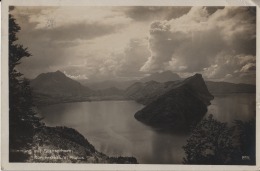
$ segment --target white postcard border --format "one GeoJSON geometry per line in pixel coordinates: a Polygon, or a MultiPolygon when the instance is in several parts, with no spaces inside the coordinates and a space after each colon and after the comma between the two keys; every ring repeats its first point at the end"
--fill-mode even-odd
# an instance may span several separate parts
{"type": "MultiPolygon", "coordinates": [[[[1,80],[1,135],[1,169],[6,170],[260,170],[259,160],[260,154],[260,136],[259,132],[260,128],[260,119],[259,115],[260,107],[260,98],[259,89],[257,86],[256,95],[256,116],[257,141],[256,150],[256,166],[227,166],[223,165],[219,166],[207,165],[170,165],[148,164],[71,164],[57,163],[53,164],[41,163],[9,163],[8,158],[9,158],[8,147],[8,136],[9,132],[8,127],[8,87],[8,6],[12,5],[17,6],[148,6],[146,5],[153,6],[257,6],[257,47],[259,47],[260,40],[259,39],[260,8],[257,4],[250,0],[211,0],[213,1],[205,0],[130,0],[126,1],[122,0],[36,0],[4,0],[2,3],[2,31],[1,29],[2,37],[1,80]]],[[[259,50],[257,50],[257,85],[259,85],[260,77],[258,73],[260,72],[259,50]]]]}

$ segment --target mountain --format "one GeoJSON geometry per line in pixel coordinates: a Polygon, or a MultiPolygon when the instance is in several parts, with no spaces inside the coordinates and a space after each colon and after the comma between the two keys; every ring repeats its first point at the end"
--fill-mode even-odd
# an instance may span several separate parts
{"type": "Polygon", "coordinates": [[[231,94],[234,93],[255,93],[256,91],[256,87],[255,85],[245,84],[240,83],[240,84],[231,83],[225,82],[220,82],[206,81],[206,84],[210,92],[215,95],[231,94]]]}
{"type": "Polygon", "coordinates": [[[135,118],[140,121],[147,124],[155,127],[164,128],[170,128],[173,130],[177,130],[179,129],[186,130],[190,128],[190,126],[199,122],[207,112],[207,106],[210,105],[210,101],[214,98],[209,92],[201,74],[196,74],[193,76],[188,78],[181,82],[176,83],[169,91],[159,96],[142,109],[135,114],[135,118]]]}
{"type": "Polygon", "coordinates": [[[151,74],[150,76],[145,77],[140,80],[141,82],[145,82],[154,81],[164,83],[162,82],[174,81],[179,80],[181,79],[178,74],[174,73],[170,71],[166,71],[159,73],[159,72],[151,74]]]}
{"type": "Polygon", "coordinates": [[[179,80],[177,81],[170,81],[165,83],[161,83],[154,81],[144,82],[146,83],[141,82],[137,82],[130,86],[125,90],[125,96],[132,100],[134,100],[139,103],[146,105],[150,103],[163,94],[169,91],[180,84],[182,82],[179,80]]]}
{"type": "Polygon", "coordinates": [[[36,77],[35,79],[31,80],[31,84],[30,84],[33,91],[34,96],[37,102],[42,103],[40,102],[47,103],[63,102],[72,101],[76,101],[84,99],[86,100],[88,96],[92,95],[93,91],[87,87],[83,86],[78,82],[69,78],[65,74],[60,71],[56,71],[56,72],[43,73],[36,77]]]}
{"type": "Polygon", "coordinates": [[[95,93],[97,96],[107,96],[116,95],[120,96],[124,94],[124,91],[115,87],[111,87],[109,88],[98,90],[96,90],[95,93]]]}
{"type": "Polygon", "coordinates": [[[124,94],[124,90],[119,89],[115,87],[113,87],[104,89],[93,90],[93,95],[88,98],[91,98],[89,99],[93,101],[104,100],[126,100],[126,98],[124,94]]]}
{"type": "MultiPolygon", "coordinates": [[[[156,81],[151,81],[144,83],[141,82],[137,82],[128,87],[125,91],[125,96],[132,100],[134,100],[139,103],[146,105],[150,103],[163,94],[167,92],[185,82],[190,79],[187,79],[183,81],[180,80],[176,81],[171,81],[163,83],[155,82],[156,81]]],[[[256,91],[256,87],[255,85],[245,84],[239,84],[224,82],[218,82],[206,81],[205,83],[209,92],[213,95],[215,96],[222,95],[226,95],[236,93],[255,93],[256,91]]]]}
{"type": "Polygon", "coordinates": [[[63,73],[59,71],[54,72],[43,73],[36,77],[35,79],[31,80],[31,87],[33,91],[34,100],[37,105],[45,105],[59,103],[67,102],[86,101],[90,101],[95,100],[93,101],[104,100],[125,100],[124,91],[115,87],[112,87],[104,89],[93,90],[72,79],[68,77],[63,73]]]}
{"type": "MultiPolygon", "coordinates": [[[[37,105],[42,105],[66,102],[87,101],[110,100],[134,100],[139,103],[147,105],[155,100],[162,95],[188,81],[190,78],[183,81],[179,79],[179,80],[164,82],[158,82],[153,80],[145,82],[128,81],[122,82],[112,81],[96,82],[88,83],[88,85],[91,85],[91,88],[87,87],[76,81],[68,77],[63,73],[59,71],[54,72],[43,73],[36,77],[35,79],[31,80],[31,85],[33,92],[34,99],[37,105]],[[126,89],[117,88],[122,87],[126,89]],[[125,88],[128,84],[129,86],[125,88]]],[[[256,85],[241,84],[237,84],[224,82],[217,82],[207,81],[206,84],[210,92],[214,95],[225,95],[233,93],[256,93],[256,85]]],[[[165,71],[166,75],[172,75],[171,71],[165,71]]],[[[152,76],[146,78],[142,80],[150,80],[147,78],[156,78],[151,75],[152,76]]],[[[154,75],[160,74],[165,75],[162,73],[158,73],[154,75]]]]}
{"type": "Polygon", "coordinates": [[[163,94],[166,90],[164,89],[166,89],[162,83],[159,83],[154,81],[150,81],[145,83],[139,82],[137,82],[132,85],[125,90],[125,94],[129,99],[137,101],[138,103],[145,104],[145,105],[149,103],[154,99],[159,96],[163,94]]]}
{"type": "Polygon", "coordinates": [[[110,80],[100,81],[95,81],[91,80],[93,81],[87,80],[78,80],[81,84],[90,88],[93,90],[99,90],[112,88],[112,87],[123,90],[125,89],[137,81],[138,80],[121,81],[110,80]]]}
{"type": "Polygon", "coordinates": [[[107,80],[103,81],[85,80],[78,80],[81,84],[90,88],[94,90],[109,89],[107,88],[115,87],[115,88],[124,90],[136,82],[144,82],[154,81],[162,83],[170,81],[174,81],[179,80],[181,79],[178,74],[176,74],[170,71],[165,71],[163,72],[159,73],[154,73],[149,76],[143,78],[139,80],[136,79],[125,81],[107,80]]]}
{"type": "Polygon", "coordinates": [[[83,86],[78,82],[68,77],[63,73],[60,71],[55,71],[57,72],[43,73],[41,74],[31,81],[31,85],[33,89],[33,91],[45,94],[59,95],[78,96],[83,94],[85,95],[89,95],[91,92],[92,91],[88,88],[84,86],[83,86]]]}

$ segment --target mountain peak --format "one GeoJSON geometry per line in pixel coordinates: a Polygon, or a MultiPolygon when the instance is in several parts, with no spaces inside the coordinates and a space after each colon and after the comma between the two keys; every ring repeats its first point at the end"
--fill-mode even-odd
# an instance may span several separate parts
{"type": "Polygon", "coordinates": [[[64,73],[59,70],[58,70],[55,72],[49,74],[53,74],[62,76],[66,76],[64,73]]]}
{"type": "Polygon", "coordinates": [[[91,90],[87,87],[82,86],[80,83],[68,77],[62,72],[58,70],[54,72],[43,73],[41,74],[31,81],[31,86],[34,92],[36,92],[42,95],[49,96],[55,101],[54,98],[58,101],[64,101],[62,100],[67,99],[76,98],[74,99],[80,98],[84,98],[90,94],[91,90]]]}
{"type": "Polygon", "coordinates": [[[210,100],[212,100],[214,98],[210,93],[201,74],[197,73],[196,74],[184,80],[180,85],[190,85],[191,89],[195,92],[195,90],[198,94],[198,95],[206,105],[208,105],[210,104],[210,100]]]}
{"type": "Polygon", "coordinates": [[[63,74],[60,70],[58,70],[54,73],[62,73],[63,74]]]}
{"type": "Polygon", "coordinates": [[[35,79],[43,79],[51,77],[55,76],[53,77],[59,76],[66,77],[66,75],[62,72],[58,70],[56,72],[52,72],[42,73],[38,75],[35,79]]]}
{"type": "Polygon", "coordinates": [[[202,79],[202,74],[198,73],[197,73],[193,76],[197,77],[201,77],[202,79]]]}

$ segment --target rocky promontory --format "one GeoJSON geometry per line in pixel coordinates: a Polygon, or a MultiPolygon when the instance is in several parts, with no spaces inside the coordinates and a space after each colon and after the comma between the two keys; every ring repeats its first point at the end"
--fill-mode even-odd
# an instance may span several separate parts
{"type": "Polygon", "coordinates": [[[135,118],[140,121],[144,123],[155,127],[162,128],[170,128],[174,130],[180,129],[187,130],[191,127],[190,126],[199,122],[207,112],[207,106],[210,105],[210,101],[214,98],[209,92],[201,74],[196,74],[193,76],[188,78],[181,82],[176,83],[172,89],[158,97],[142,109],[135,114],[135,118]]]}

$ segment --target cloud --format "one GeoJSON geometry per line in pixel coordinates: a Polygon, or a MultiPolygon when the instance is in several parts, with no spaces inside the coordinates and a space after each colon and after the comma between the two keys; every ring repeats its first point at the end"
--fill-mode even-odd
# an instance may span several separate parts
{"type": "MultiPolygon", "coordinates": [[[[188,13],[178,18],[167,21],[157,21],[152,23],[150,27],[149,47],[151,52],[151,55],[140,70],[144,72],[154,72],[169,69],[176,72],[188,73],[199,72],[205,72],[205,67],[209,71],[214,69],[215,74],[207,74],[208,78],[212,77],[216,77],[218,72],[216,68],[227,75],[232,68],[218,66],[222,65],[221,55],[230,60],[239,56],[239,61],[241,61],[249,56],[252,56],[249,58],[255,58],[256,52],[256,15],[247,7],[226,7],[223,9],[218,9],[213,12],[209,13],[207,8],[203,7],[193,7],[188,13]]],[[[252,64],[248,64],[251,61],[247,61],[248,63],[244,63],[244,68],[253,68],[252,64]]],[[[233,67],[234,72],[241,64],[234,62],[234,65],[238,65],[237,67],[233,67]]]]}
{"type": "Polygon", "coordinates": [[[65,72],[67,71],[64,71],[64,73],[67,77],[68,77],[75,80],[84,80],[89,78],[85,75],[71,75],[65,72]]]}
{"type": "Polygon", "coordinates": [[[123,51],[124,52],[114,52],[109,54],[105,57],[100,58],[100,60],[96,69],[89,77],[89,79],[100,79],[98,80],[107,79],[127,80],[132,79],[138,77],[143,76],[143,73],[139,71],[139,69],[144,63],[147,59],[150,54],[150,53],[147,48],[147,40],[143,39],[131,39],[123,51]]]}
{"type": "Polygon", "coordinates": [[[96,22],[94,23],[89,23],[83,22],[85,23],[79,23],[68,25],[56,27],[48,29],[36,29],[33,33],[32,31],[32,36],[37,36],[41,35],[42,39],[44,37],[50,41],[60,41],[60,40],[64,41],[68,41],[68,40],[72,41],[76,39],[81,39],[85,40],[87,39],[91,39],[109,34],[117,32],[122,26],[123,25],[108,25],[96,22]]]}
{"type": "Polygon", "coordinates": [[[146,24],[139,23],[137,24],[133,23],[127,27],[127,23],[131,20],[121,15],[121,11],[113,12],[110,7],[106,8],[102,7],[88,8],[75,8],[79,10],[68,8],[41,8],[36,10],[32,7],[20,7],[14,10],[14,15],[22,29],[19,34],[19,40],[25,47],[29,47],[32,57],[22,60],[21,65],[17,67],[26,77],[33,78],[43,72],[50,72],[60,70],[66,73],[70,78],[77,79],[84,79],[84,77],[91,79],[103,79],[127,77],[137,77],[144,74],[138,70],[143,65],[150,53],[147,47],[147,39],[145,39],[147,34],[145,28],[149,29],[146,24]],[[89,14],[81,17],[80,19],[78,11],[85,12],[80,14],[89,14]],[[51,20],[55,23],[48,23],[47,20],[51,20]],[[144,29],[144,33],[139,31],[144,29]]]}
{"type": "Polygon", "coordinates": [[[128,80],[138,78],[144,74],[138,70],[144,63],[147,59],[150,54],[147,48],[147,44],[148,44],[146,39],[131,39],[125,48],[122,52],[112,52],[107,54],[101,53],[96,52],[95,54],[90,54],[84,57],[74,58],[76,60],[65,60],[70,62],[66,65],[60,66],[59,70],[64,71],[70,78],[77,79],[82,79],[86,77],[90,80],[96,80],[94,81],[101,80],[113,79],[122,80],[128,80]]]}
{"type": "Polygon", "coordinates": [[[169,20],[175,18],[177,18],[185,14],[189,11],[191,7],[173,7],[167,6],[169,7],[164,6],[160,7],[146,6],[138,6],[134,7],[129,7],[125,8],[125,15],[137,21],[145,21],[147,22],[155,20],[169,20]]]}
{"type": "Polygon", "coordinates": [[[120,10],[114,10],[118,7],[112,7],[106,6],[108,7],[96,6],[95,7],[89,6],[40,6],[42,7],[34,6],[17,6],[13,12],[12,10],[12,14],[16,15],[27,16],[29,17],[29,22],[33,23],[33,22],[37,23],[36,28],[40,29],[42,28],[46,28],[46,25],[52,20],[54,27],[59,27],[74,24],[87,22],[88,23],[94,23],[98,21],[108,25],[127,24],[132,20],[124,16],[124,12],[120,10]]]}
{"type": "Polygon", "coordinates": [[[207,6],[205,7],[208,13],[208,14],[212,15],[214,13],[219,9],[223,9],[226,7],[222,6],[207,6]]]}
{"type": "MultiPolygon", "coordinates": [[[[113,22],[116,18],[120,19],[121,17],[110,15],[109,19],[103,20],[101,18],[106,16],[104,15],[98,20],[87,20],[85,15],[81,18],[75,11],[77,11],[73,8],[67,11],[62,8],[52,7],[15,7],[12,13],[16,19],[17,23],[21,26],[21,30],[18,34],[19,40],[18,42],[29,48],[29,52],[33,55],[29,58],[23,59],[18,68],[26,77],[33,78],[43,72],[49,72],[64,68],[72,62],[79,63],[85,60],[86,56],[93,55],[94,57],[100,53],[98,52],[89,52],[92,40],[109,35],[112,35],[116,33],[125,26],[126,21],[120,22],[121,21],[113,22]],[[77,19],[76,22],[69,21],[76,17],[81,19],[82,20],[77,19]],[[71,13],[73,17],[69,16],[68,13],[71,13]],[[48,23],[49,20],[55,23],[48,23]],[[67,21],[64,17],[68,17],[67,21]],[[56,17],[53,17],[54,13],[56,17]]],[[[78,70],[84,71],[85,70],[78,67],[78,70]]],[[[79,11],[83,11],[82,7],[79,11]]],[[[96,63],[97,66],[99,63],[96,63]]]]}
{"type": "Polygon", "coordinates": [[[147,40],[143,39],[131,39],[128,45],[125,49],[123,53],[121,54],[122,58],[117,70],[117,75],[120,77],[139,77],[143,75],[143,73],[139,71],[140,67],[144,64],[150,54],[150,52],[147,47],[149,45],[148,44],[147,40]]]}
{"type": "Polygon", "coordinates": [[[256,57],[251,55],[238,55],[232,56],[234,55],[219,54],[215,59],[216,61],[210,67],[206,68],[204,68],[204,75],[208,78],[218,79],[225,78],[227,75],[230,79],[230,76],[239,76],[244,75],[249,72],[255,72],[256,61],[256,57]]]}
{"type": "Polygon", "coordinates": [[[256,63],[248,63],[246,64],[242,67],[240,71],[243,72],[257,71],[256,70],[256,63]]]}
{"type": "MultiPolygon", "coordinates": [[[[68,24],[68,20],[72,20],[75,16],[66,18],[68,14],[63,16],[53,11],[60,11],[60,8],[48,7],[50,8],[26,7],[16,7],[13,13],[19,24],[23,29],[20,35],[27,34],[31,37],[41,39],[45,39],[49,41],[72,41],[76,39],[84,39],[82,40],[91,39],[101,36],[114,33],[118,31],[125,26],[125,23],[117,23],[117,24],[109,22],[103,22],[107,20],[98,20],[94,21],[92,20],[82,19],[83,18],[76,16],[81,19],[81,20],[77,19],[78,22],[72,21],[68,24]],[[29,23],[30,29],[28,26],[29,23]]],[[[76,11],[72,10],[69,12],[66,13],[73,13],[76,11]]],[[[62,13],[66,12],[63,8],[62,13]]],[[[110,21],[112,19],[106,19],[110,21]]]]}
{"type": "Polygon", "coordinates": [[[27,47],[33,56],[22,60],[18,68],[27,77],[32,78],[43,72],[55,71],[59,69],[72,78],[77,79],[85,77],[89,79],[129,79],[138,77],[158,71],[171,70],[185,77],[197,72],[202,73],[206,79],[228,80],[253,82],[255,78],[256,38],[256,12],[255,7],[160,7],[39,7],[15,7],[11,12],[15,17],[22,29],[18,35],[20,43],[27,47]]]}

